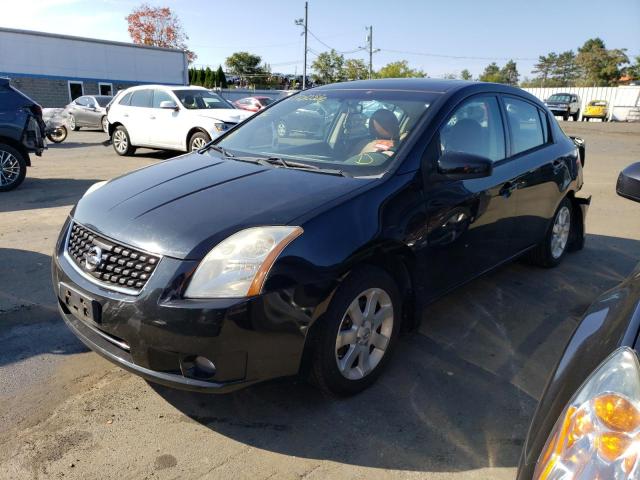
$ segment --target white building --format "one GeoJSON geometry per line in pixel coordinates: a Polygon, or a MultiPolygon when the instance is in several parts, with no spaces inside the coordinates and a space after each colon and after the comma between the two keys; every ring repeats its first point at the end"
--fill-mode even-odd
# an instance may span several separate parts
{"type": "Polygon", "coordinates": [[[148,84],[188,85],[188,63],[186,53],[179,50],[48,33],[4,28],[0,28],[0,76],[10,77],[13,85],[45,107],[62,107],[81,95],[113,95],[119,90],[135,85],[148,84]]]}

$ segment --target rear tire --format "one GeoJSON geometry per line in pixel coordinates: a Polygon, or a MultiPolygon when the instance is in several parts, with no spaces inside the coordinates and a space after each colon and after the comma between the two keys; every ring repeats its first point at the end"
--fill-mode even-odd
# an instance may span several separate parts
{"type": "Polygon", "coordinates": [[[319,319],[312,354],[312,381],[327,394],[340,396],[353,395],[369,387],[379,376],[392,353],[400,327],[401,317],[401,295],[395,282],[385,271],[377,267],[365,266],[355,271],[344,281],[335,294],[325,314],[319,319]]]}
{"type": "Polygon", "coordinates": [[[556,211],[543,241],[535,249],[531,251],[528,257],[529,261],[534,264],[542,267],[549,268],[559,265],[566,254],[571,236],[573,213],[572,203],[569,199],[565,197],[560,204],[556,211]]]}
{"type": "Polygon", "coordinates": [[[0,192],[9,191],[18,187],[23,182],[26,175],[27,164],[26,160],[22,154],[14,148],[6,144],[0,143],[0,192]]]}
{"type": "Polygon", "coordinates": [[[132,155],[135,149],[132,147],[128,133],[125,127],[120,125],[114,129],[111,139],[114,149],[118,155],[123,156],[127,156],[132,155]]]}
{"type": "Polygon", "coordinates": [[[102,130],[106,133],[110,132],[109,131],[109,123],[107,119],[107,117],[106,115],[101,118],[101,122],[102,130]]]}
{"type": "Polygon", "coordinates": [[[579,115],[580,115],[580,111],[578,110],[572,117],[574,122],[578,121],[579,115]]]}

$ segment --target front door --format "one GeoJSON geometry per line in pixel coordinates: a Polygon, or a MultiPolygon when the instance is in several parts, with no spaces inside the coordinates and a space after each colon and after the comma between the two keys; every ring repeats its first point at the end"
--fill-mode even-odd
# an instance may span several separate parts
{"type": "Polygon", "coordinates": [[[164,90],[155,89],[153,97],[153,107],[150,115],[148,136],[149,134],[149,144],[155,146],[181,150],[183,149],[186,139],[187,132],[180,128],[179,115],[184,112],[177,110],[164,108],[160,108],[161,101],[169,101],[178,105],[177,99],[164,90]]]}
{"type": "Polygon", "coordinates": [[[427,300],[461,284],[501,263],[514,254],[514,248],[511,241],[516,205],[513,197],[515,173],[513,166],[506,158],[507,148],[503,114],[496,96],[483,94],[464,100],[441,127],[425,157],[426,168],[434,173],[426,174],[425,198],[428,221],[426,236],[426,246],[420,253],[420,267],[425,289],[422,300],[427,300]],[[440,155],[452,151],[473,154],[490,159],[493,163],[493,173],[490,177],[464,180],[451,180],[437,172],[437,162],[440,155]]]}

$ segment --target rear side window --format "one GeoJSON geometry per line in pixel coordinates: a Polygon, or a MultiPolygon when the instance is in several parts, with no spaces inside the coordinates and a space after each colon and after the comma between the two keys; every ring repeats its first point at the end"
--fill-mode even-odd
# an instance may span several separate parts
{"type": "Polygon", "coordinates": [[[143,90],[139,90],[132,92],[132,96],[131,98],[130,105],[134,107],[143,107],[150,108],[152,105],[152,90],[148,89],[143,90]]]}
{"type": "Polygon", "coordinates": [[[458,107],[440,131],[440,150],[441,154],[452,151],[471,154],[487,158],[495,162],[505,158],[505,141],[504,128],[497,98],[492,96],[478,96],[468,100],[458,107]]]}
{"type": "Polygon", "coordinates": [[[118,104],[123,105],[130,105],[130,101],[132,96],[132,92],[128,92],[130,93],[126,93],[123,97],[118,103],[118,104]]]}
{"type": "Polygon", "coordinates": [[[506,97],[504,101],[507,113],[507,117],[511,128],[512,138],[512,154],[515,155],[542,145],[546,143],[541,120],[537,107],[528,102],[510,97],[506,97]]]}

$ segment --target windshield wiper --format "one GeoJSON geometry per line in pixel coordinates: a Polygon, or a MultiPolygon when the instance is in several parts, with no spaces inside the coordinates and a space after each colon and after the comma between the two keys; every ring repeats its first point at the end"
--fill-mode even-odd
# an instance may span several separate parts
{"type": "Polygon", "coordinates": [[[308,170],[319,173],[323,173],[342,176],[347,176],[345,172],[341,170],[337,169],[322,168],[318,166],[312,165],[306,163],[293,161],[284,159],[280,157],[265,157],[263,160],[273,165],[279,165],[286,168],[308,170]]]}
{"type": "Polygon", "coordinates": [[[233,154],[222,147],[211,142],[210,142],[204,146],[197,151],[199,153],[203,153],[209,149],[213,150],[223,155],[224,157],[233,158],[234,156],[233,154]]]}

